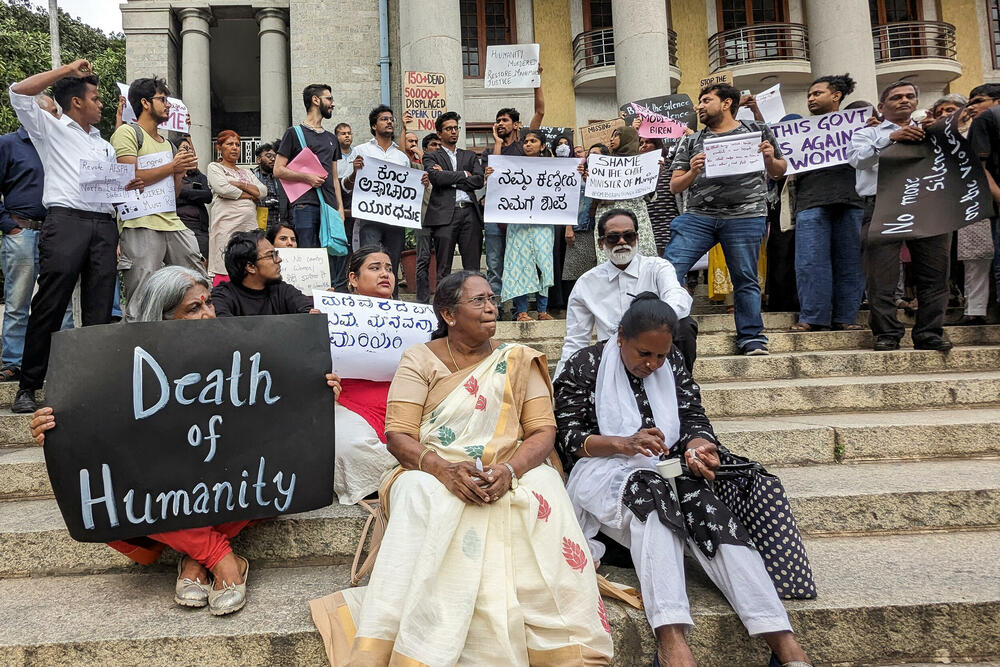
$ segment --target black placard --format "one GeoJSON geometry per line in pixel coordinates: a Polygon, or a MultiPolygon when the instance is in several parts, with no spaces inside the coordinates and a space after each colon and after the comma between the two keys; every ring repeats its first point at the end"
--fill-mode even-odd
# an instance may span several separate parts
{"type": "MultiPolygon", "coordinates": [[[[697,130],[697,114],[690,98],[687,94],[675,94],[637,100],[633,101],[653,112],[687,124],[691,130],[697,130]]],[[[626,124],[630,126],[637,116],[632,106],[632,102],[620,106],[620,112],[624,114],[623,118],[626,124]]]]}
{"type": "Polygon", "coordinates": [[[569,127],[540,126],[538,130],[545,138],[546,145],[551,146],[556,139],[562,136],[566,136],[569,140],[572,148],[574,141],[574,129],[569,127]]]}
{"type": "Polygon", "coordinates": [[[869,230],[869,242],[878,243],[941,235],[989,217],[993,210],[992,198],[980,160],[958,131],[956,113],[925,129],[925,139],[920,143],[904,142],[893,143],[880,151],[876,202],[869,230]]]}
{"type": "Polygon", "coordinates": [[[326,316],[305,314],[94,326],[54,334],[46,394],[58,424],[47,435],[44,451],[50,481],[71,537],[82,542],[104,542],[182,529],[305,511],[330,505],[333,499],[334,439],[334,401],[324,376],[330,366],[326,316]]]}

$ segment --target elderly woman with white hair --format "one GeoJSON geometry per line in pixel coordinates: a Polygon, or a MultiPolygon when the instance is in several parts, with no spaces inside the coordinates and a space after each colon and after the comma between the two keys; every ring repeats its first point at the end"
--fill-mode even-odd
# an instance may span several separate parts
{"type": "MultiPolygon", "coordinates": [[[[247,559],[234,553],[229,541],[252,521],[238,521],[225,524],[160,533],[109,543],[114,548],[137,562],[147,565],[156,561],[165,547],[169,546],[181,554],[173,599],[178,605],[198,608],[208,606],[211,613],[218,616],[237,612],[246,603],[246,583],[249,566],[247,559]]],[[[154,322],[166,320],[212,319],[216,317],[211,297],[211,286],[207,278],[192,270],[178,266],[169,266],[156,271],[136,293],[138,322],[154,322]]],[[[51,407],[43,407],[36,411],[30,424],[32,436],[38,444],[44,445],[45,433],[57,425],[51,407]]],[[[339,378],[330,372],[326,377],[336,399],[340,390],[339,378]]]]}

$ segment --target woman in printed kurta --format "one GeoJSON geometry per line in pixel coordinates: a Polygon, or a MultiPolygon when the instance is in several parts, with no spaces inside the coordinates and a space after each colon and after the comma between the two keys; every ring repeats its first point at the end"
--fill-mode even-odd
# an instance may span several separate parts
{"type": "Polygon", "coordinates": [[[408,664],[441,667],[488,665],[604,665],[612,658],[610,627],[586,544],[558,471],[547,463],[556,433],[545,356],[527,347],[492,341],[497,316],[496,299],[482,275],[461,271],[443,280],[434,298],[440,325],[433,340],[405,351],[389,392],[386,429],[390,450],[402,464],[380,489],[380,497],[389,519],[369,585],[361,589],[349,589],[312,602],[313,618],[325,640],[332,665],[408,664]]]}

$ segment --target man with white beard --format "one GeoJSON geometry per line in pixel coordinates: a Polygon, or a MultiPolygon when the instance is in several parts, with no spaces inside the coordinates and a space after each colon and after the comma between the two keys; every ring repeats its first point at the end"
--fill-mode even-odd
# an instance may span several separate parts
{"type": "Polygon", "coordinates": [[[665,259],[637,254],[638,224],[635,214],[625,209],[611,209],[602,215],[597,224],[598,242],[610,259],[583,274],[576,282],[569,297],[566,316],[566,335],[555,377],[559,376],[566,361],[578,350],[590,345],[592,333],[596,327],[597,341],[608,340],[618,329],[620,319],[636,295],[646,291],[654,292],[675,311],[680,321],[674,344],[683,355],[688,369],[692,369],[696,356],[697,325],[690,315],[692,297],[678,281],[673,265],[665,259]]]}

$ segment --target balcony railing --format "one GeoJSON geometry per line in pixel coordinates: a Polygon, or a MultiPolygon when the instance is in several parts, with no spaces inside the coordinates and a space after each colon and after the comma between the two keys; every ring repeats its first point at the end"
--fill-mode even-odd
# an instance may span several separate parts
{"type": "Polygon", "coordinates": [[[878,64],[904,60],[927,58],[956,59],[956,44],[955,27],[949,23],[925,21],[891,23],[875,26],[873,30],[873,39],[875,60],[878,64]]]}
{"type": "Polygon", "coordinates": [[[708,41],[710,69],[714,71],[735,66],[778,60],[809,60],[809,48],[807,27],[800,24],[778,23],[765,23],[723,31],[711,36],[708,41]]]}
{"type": "MultiPolygon", "coordinates": [[[[615,65],[614,38],[613,29],[605,28],[580,33],[573,39],[574,67],[574,75],[578,75],[589,70],[602,67],[615,65]]],[[[677,34],[673,31],[668,29],[668,57],[670,66],[677,67],[677,34]]]]}

